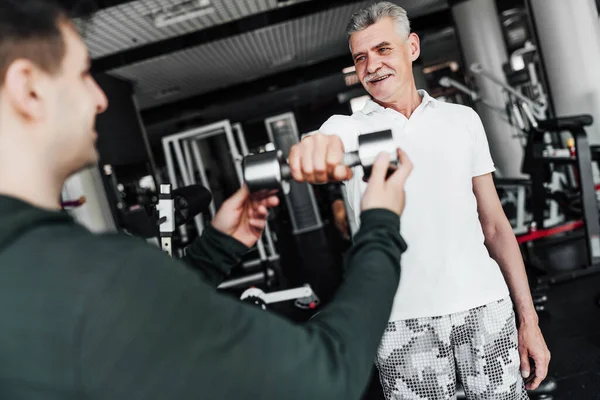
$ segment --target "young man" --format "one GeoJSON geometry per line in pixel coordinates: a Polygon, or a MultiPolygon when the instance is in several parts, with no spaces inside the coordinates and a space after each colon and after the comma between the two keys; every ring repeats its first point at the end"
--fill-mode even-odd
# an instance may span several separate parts
{"type": "Polygon", "coordinates": [[[48,0],[2,0],[0,6],[0,240],[0,398],[5,399],[330,399],[359,399],[368,379],[373,355],[386,324],[399,278],[399,259],[405,246],[399,233],[399,219],[404,203],[404,182],[410,171],[410,161],[400,152],[404,167],[386,181],[385,172],[390,162],[381,156],[362,202],[362,226],[348,260],[346,280],[333,301],[307,324],[301,326],[217,292],[216,286],[262,234],[268,207],[278,204],[276,198],[256,199],[244,187],[224,203],[211,225],[188,250],[185,265],[139,239],[118,235],[92,235],[60,211],[59,196],[66,177],[96,162],[94,119],[107,108],[107,100],[90,75],[87,49],[63,10],[48,0]]]}
{"type": "Polygon", "coordinates": [[[387,399],[453,398],[458,375],[469,399],[527,399],[523,377],[528,389],[535,389],[546,376],[550,355],[539,328],[522,259],[514,234],[498,199],[491,174],[494,170],[484,129],[477,114],[471,108],[437,101],[421,90],[416,90],[411,64],[419,57],[419,37],[411,32],[406,12],[392,3],[380,2],[356,13],[349,24],[347,32],[357,75],[365,88],[373,98],[362,110],[350,116],[332,116],[321,128],[319,133],[305,138],[290,151],[289,162],[295,179],[318,183],[334,180],[347,180],[345,187],[352,210],[349,217],[358,219],[360,197],[365,190],[360,170],[353,174],[340,164],[343,151],[356,151],[358,134],[392,128],[396,143],[406,151],[414,164],[414,170],[406,186],[408,199],[401,229],[402,235],[410,240],[411,246],[403,257],[403,271],[390,320],[378,350],[377,363],[387,399]],[[516,309],[518,331],[513,311],[513,302],[516,309]]]}

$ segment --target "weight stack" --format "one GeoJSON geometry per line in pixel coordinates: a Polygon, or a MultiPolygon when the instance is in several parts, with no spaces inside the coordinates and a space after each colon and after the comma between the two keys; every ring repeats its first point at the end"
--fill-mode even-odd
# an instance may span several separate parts
{"type": "MultiPolygon", "coordinates": [[[[313,231],[322,228],[323,224],[317,206],[313,189],[309,184],[291,181],[289,191],[284,195],[291,221],[294,235],[298,235],[307,232],[313,231]]],[[[288,113],[266,119],[265,123],[270,140],[274,144],[275,148],[282,151],[284,159],[287,159],[291,147],[298,142],[298,132],[296,122],[293,113],[288,113]]]]}

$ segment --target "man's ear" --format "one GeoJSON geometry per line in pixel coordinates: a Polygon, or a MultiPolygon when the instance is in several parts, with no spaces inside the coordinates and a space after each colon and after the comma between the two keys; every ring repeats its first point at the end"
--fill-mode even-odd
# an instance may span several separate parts
{"type": "Polygon", "coordinates": [[[6,72],[4,87],[5,97],[15,111],[27,119],[34,120],[40,119],[44,117],[45,111],[43,107],[44,103],[42,94],[44,90],[44,73],[39,67],[29,60],[19,59],[11,63],[6,72]]]}
{"type": "Polygon", "coordinates": [[[410,60],[413,62],[417,60],[419,58],[420,54],[420,40],[419,36],[415,33],[411,33],[408,38],[407,41],[410,54],[410,60]]]}

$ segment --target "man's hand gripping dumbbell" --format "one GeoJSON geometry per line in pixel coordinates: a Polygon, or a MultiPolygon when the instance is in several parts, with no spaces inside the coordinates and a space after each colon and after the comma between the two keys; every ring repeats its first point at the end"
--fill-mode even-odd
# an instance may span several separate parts
{"type": "Polygon", "coordinates": [[[346,180],[352,177],[352,167],[363,166],[365,181],[370,176],[372,167],[379,153],[387,153],[389,160],[389,166],[388,177],[397,169],[398,163],[404,156],[400,150],[396,151],[391,130],[387,130],[360,135],[358,139],[360,148],[356,151],[344,153],[343,145],[340,137],[315,134],[305,138],[291,148],[287,163],[283,160],[281,152],[273,151],[251,155],[244,159],[244,179],[251,192],[267,189],[283,188],[287,192],[287,182],[292,178],[299,182],[306,182],[314,184],[346,180]]]}

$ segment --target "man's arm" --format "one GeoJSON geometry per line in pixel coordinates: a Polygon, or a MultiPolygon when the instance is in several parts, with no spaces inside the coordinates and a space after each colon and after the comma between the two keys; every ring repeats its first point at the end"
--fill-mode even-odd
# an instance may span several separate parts
{"type": "Polygon", "coordinates": [[[524,377],[528,378],[531,372],[528,357],[534,358],[535,364],[535,377],[530,384],[529,388],[537,387],[546,376],[550,355],[538,326],[538,317],[534,307],[527,277],[522,257],[515,235],[500,203],[491,173],[473,178],[473,190],[476,197],[479,216],[485,238],[485,244],[491,256],[498,264],[503,274],[510,291],[512,299],[516,309],[519,331],[519,343],[521,358],[521,366],[524,377]]]}
{"type": "Polygon", "coordinates": [[[348,256],[348,272],[345,282],[331,303],[305,325],[296,325],[278,316],[218,293],[176,262],[157,250],[139,246],[131,251],[128,258],[113,268],[113,274],[97,286],[98,293],[85,310],[75,347],[81,368],[79,376],[81,394],[91,398],[132,399],[176,398],[229,399],[328,399],[359,399],[369,378],[376,349],[388,319],[399,279],[399,260],[405,246],[399,234],[399,216],[391,211],[375,209],[363,213],[362,227],[348,256]]]}
{"type": "Polygon", "coordinates": [[[199,273],[207,283],[216,288],[229,274],[232,268],[239,264],[243,256],[249,249],[248,247],[232,237],[221,232],[210,225],[204,229],[202,236],[198,237],[186,250],[186,254],[182,259],[185,263],[199,273]]]}
{"type": "Polygon", "coordinates": [[[209,284],[215,287],[229,274],[232,268],[240,262],[243,256],[260,238],[267,224],[268,208],[277,206],[280,202],[274,193],[264,192],[252,196],[245,185],[223,203],[211,223],[204,231],[202,236],[195,240],[193,244],[188,248],[184,260],[187,264],[199,272],[209,284]]]}
{"type": "Polygon", "coordinates": [[[485,238],[485,244],[491,256],[499,265],[505,278],[515,305],[519,322],[527,324],[538,324],[538,317],[535,310],[521,253],[515,236],[509,221],[506,217],[497,193],[491,174],[487,174],[473,178],[473,190],[476,197],[479,217],[485,238]]]}

